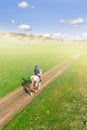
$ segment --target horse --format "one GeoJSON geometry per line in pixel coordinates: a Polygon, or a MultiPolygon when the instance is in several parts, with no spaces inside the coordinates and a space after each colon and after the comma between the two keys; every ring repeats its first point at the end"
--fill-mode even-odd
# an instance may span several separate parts
{"type": "Polygon", "coordinates": [[[34,93],[38,92],[36,91],[40,89],[42,80],[42,71],[41,68],[38,75],[32,75],[30,78],[29,84],[28,84],[27,88],[26,88],[29,94],[32,95],[33,95],[32,92],[36,92],[34,93]]]}

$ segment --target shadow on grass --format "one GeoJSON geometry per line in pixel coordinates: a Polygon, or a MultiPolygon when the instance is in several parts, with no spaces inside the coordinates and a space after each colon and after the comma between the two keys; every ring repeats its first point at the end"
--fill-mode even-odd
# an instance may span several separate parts
{"type": "Polygon", "coordinates": [[[25,92],[29,94],[28,87],[30,83],[29,77],[28,79],[26,79],[22,77],[22,82],[23,80],[22,84],[21,84],[25,92]]]}

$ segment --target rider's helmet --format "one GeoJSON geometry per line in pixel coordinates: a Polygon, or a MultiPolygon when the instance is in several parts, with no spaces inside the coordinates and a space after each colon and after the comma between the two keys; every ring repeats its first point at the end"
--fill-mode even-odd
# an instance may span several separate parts
{"type": "Polygon", "coordinates": [[[37,64],[36,66],[35,64],[35,68],[38,68],[37,64]]]}

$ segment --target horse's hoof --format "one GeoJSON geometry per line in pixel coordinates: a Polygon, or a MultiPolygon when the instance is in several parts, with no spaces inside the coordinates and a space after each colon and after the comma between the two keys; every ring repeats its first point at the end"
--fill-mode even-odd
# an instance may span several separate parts
{"type": "Polygon", "coordinates": [[[37,90],[34,91],[37,93],[37,90]]]}
{"type": "Polygon", "coordinates": [[[83,124],[87,125],[87,120],[86,120],[82,122],[85,123],[83,124]]]}
{"type": "Polygon", "coordinates": [[[30,93],[31,96],[34,96],[32,95],[34,94],[30,93]]]}

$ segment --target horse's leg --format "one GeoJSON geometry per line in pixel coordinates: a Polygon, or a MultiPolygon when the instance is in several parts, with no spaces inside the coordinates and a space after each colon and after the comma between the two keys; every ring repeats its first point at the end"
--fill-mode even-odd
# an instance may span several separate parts
{"type": "MultiPolygon", "coordinates": [[[[31,83],[29,90],[30,88],[30,91],[35,92],[37,92],[35,89],[36,82],[34,81],[32,81],[32,85],[31,83]]],[[[32,94],[32,93],[31,92],[31,94],[32,94]]]]}
{"type": "Polygon", "coordinates": [[[32,95],[30,91],[29,86],[26,86],[24,89],[26,93],[30,94],[31,95],[32,95]]]}
{"type": "Polygon", "coordinates": [[[33,95],[31,91],[32,91],[32,83],[30,83],[27,87],[26,89],[28,93],[32,96],[33,95]]]}
{"type": "Polygon", "coordinates": [[[32,87],[31,91],[34,92],[36,92],[35,88],[36,86],[36,82],[34,80],[32,83],[32,87]]]}
{"type": "Polygon", "coordinates": [[[39,90],[41,85],[41,82],[39,80],[36,84],[35,88],[37,89],[35,90],[39,90]]]}
{"type": "Polygon", "coordinates": [[[39,82],[38,89],[42,88],[41,87],[41,82],[39,82]]]}
{"type": "Polygon", "coordinates": [[[38,88],[38,82],[35,82],[34,87],[34,91],[37,92],[38,88]]]}
{"type": "Polygon", "coordinates": [[[31,96],[33,95],[33,94],[30,89],[30,87],[28,87],[28,91],[31,96]]]}

